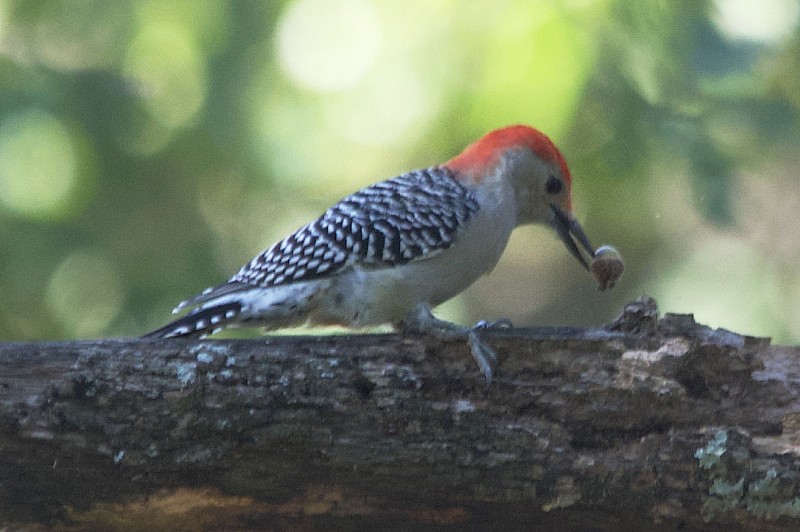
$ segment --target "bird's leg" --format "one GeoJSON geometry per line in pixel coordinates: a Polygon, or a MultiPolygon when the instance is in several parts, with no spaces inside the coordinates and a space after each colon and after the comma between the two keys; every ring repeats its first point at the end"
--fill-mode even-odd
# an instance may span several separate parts
{"type": "Polygon", "coordinates": [[[482,322],[471,328],[438,319],[433,315],[429,306],[425,304],[421,304],[411,311],[401,323],[402,330],[430,335],[437,339],[446,341],[459,340],[467,340],[473,357],[484,375],[487,387],[490,385],[497,362],[497,354],[477,337],[476,331],[495,324],[486,324],[482,322]]]}

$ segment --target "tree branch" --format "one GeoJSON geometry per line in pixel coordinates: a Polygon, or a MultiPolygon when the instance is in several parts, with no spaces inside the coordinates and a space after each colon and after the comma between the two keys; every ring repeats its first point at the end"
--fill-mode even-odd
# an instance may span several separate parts
{"type": "Polygon", "coordinates": [[[0,345],[0,525],[61,524],[79,529],[206,528],[416,529],[450,524],[478,529],[625,528],[795,530],[800,524],[800,348],[769,346],[769,341],[697,325],[689,315],[668,315],[660,319],[653,300],[640,297],[614,324],[602,329],[535,328],[487,331],[482,337],[500,353],[501,363],[488,391],[465,345],[399,335],[361,335],[314,337],[269,337],[257,340],[111,340],[0,345]]]}

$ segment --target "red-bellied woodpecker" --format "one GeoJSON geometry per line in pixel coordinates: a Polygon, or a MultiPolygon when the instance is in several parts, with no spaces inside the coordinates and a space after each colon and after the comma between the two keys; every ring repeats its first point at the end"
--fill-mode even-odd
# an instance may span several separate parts
{"type": "Polygon", "coordinates": [[[571,176],[563,156],[547,136],[532,127],[518,125],[492,131],[445,164],[410,172],[365,188],[341,200],[320,217],[258,255],[229,280],[179,304],[175,311],[191,307],[189,314],[145,336],[163,338],[210,334],[230,326],[260,326],[270,330],[307,323],[314,325],[336,324],[351,327],[391,324],[401,329],[430,334],[438,338],[467,340],[488,384],[497,362],[496,354],[477,337],[483,324],[468,328],[434,318],[431,309],[461,292],[495,267],[515,227],[539,222],[553,227],[574,257],[588,268],[579,246],[592,258],[594,251],[572,212],[571,176]]]}

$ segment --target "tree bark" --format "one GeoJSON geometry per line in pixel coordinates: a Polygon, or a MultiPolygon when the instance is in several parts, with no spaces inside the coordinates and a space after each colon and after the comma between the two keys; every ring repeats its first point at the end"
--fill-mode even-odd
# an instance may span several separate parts
{"type": "Polygon", "coordinates": [[[644,297],[630,304],[616,323],[597,329],[536,328],[487,330],[481,336],[499,352],[502,361],[488,390],[465,344],[392,334],[309,337],[268,337],[257,340],[119,340],[0,344],[0,527],[78,530],[194,530],[198,529],[299,530],[535,529],[652,530],[798,530],[800,520],[800,348],[771,346],[769,341],[697,325],[690,315],[658,315],[654,300],[644,297]]]}

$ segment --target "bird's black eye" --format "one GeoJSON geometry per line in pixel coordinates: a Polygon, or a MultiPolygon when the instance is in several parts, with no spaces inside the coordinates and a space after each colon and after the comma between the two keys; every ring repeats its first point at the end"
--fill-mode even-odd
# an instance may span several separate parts
{"type": "Polygon", "coordinates": [[[563,190],[564,184],[562,180],[554,175],[550,175],[546,182],[545,189],[548,194],[553,195],[560,193],[563,190]]]}

